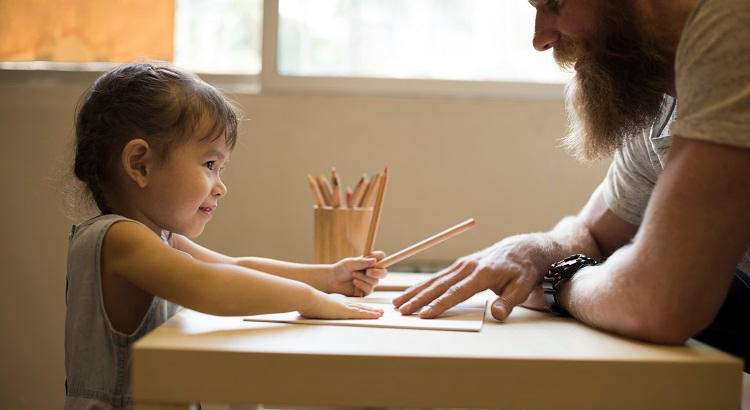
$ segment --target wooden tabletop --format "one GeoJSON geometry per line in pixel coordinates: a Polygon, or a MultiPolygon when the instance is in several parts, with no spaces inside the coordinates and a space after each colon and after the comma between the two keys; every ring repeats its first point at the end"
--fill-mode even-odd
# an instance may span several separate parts
{"type": "MultiPolygon", "coordinates": [[[[639,342],[598,331],[568,318],[561,318],[523,308],[516,308],[505,322],[497,322],[487,312],[481,332],[467,332],[248,322],[239,317],[218,317],[185,310],[134,344],[132,376],[134,396],[138,405],[197,401],[327,406],[509,408],[545,409],[660,408],[740,408],[743,361],[691,339],[685,346],[662,346],[639,342]]],[[[378,297],[389,297],[398,292],[376,292],[378,297]]]]}

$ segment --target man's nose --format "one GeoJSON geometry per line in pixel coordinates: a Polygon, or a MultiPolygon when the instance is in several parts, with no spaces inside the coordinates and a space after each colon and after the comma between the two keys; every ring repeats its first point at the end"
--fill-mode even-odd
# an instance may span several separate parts
{"type": "Polygon", "coordinates": [[[555,16],[545,12],[537,10],[535,22],[535,31],[533,39],[533,45],[536,50],[540,51],[544,51],[555,46],[555,45],[560,39],[560,34],[555,25],[555,16]]]}

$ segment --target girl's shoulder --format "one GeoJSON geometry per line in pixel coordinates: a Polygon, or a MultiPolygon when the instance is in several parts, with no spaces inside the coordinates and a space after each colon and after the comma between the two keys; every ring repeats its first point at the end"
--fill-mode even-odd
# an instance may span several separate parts
{"type": "Polygon", "coordinates": [[[123,221],[138,222],[129,218],[115,214],[101,214],[74,225],[72,227],[70,235],[71,239],[76,236],[78,236],[93,230],[96,231],[106,231],[115,223],[123,221]]]}

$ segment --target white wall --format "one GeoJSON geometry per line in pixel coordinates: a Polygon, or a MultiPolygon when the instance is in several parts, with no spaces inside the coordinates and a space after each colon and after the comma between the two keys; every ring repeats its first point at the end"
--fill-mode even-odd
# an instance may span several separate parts
{"type": "MultiPolygon", "coordinates": [[[[566,129],[562,101],[547,101],[451,98],[363,97],[311,95],[232,95],[244,109],[248,119],[242,126],[240,139],[225,175],[230,195],[220,203],[216,216],[198,242],[226,253],[257,255],[305,262],[312,259],[312,199],[304,176],[337,167],[346,183],[353,184],[360,173],[390,167],[390,180],[376,247],[390,253],[471,216],[477,220],[478,227],[415,258],[450,260],[489,244],[508,234],[550,228],[561,215],[576,212],[604,174],[605,163],[589,167],[578,164],[559,148],[558,139],[566,129]]],[[[70,159],[75,104],[88,83],[0,82],[0,113],[2,189],[2,240],[0,250],[4,294],[1,299],[0,400],[7,409],[61,408],[64,397],[63,339],[66,243],[71,221],[62,214],[61,181],[70,159]]]]}

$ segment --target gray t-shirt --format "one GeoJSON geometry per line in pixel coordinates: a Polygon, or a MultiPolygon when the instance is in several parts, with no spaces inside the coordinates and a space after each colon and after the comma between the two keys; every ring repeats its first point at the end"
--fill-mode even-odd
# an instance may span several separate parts
{"type": "MultiPolygon", "coordinates": [[[[669,96],[665,97],[662,114],[655,122],[651,130],[631,138],[616,152],[603,185],[604,198],[612,212],[630,223],[640,224],[654,186],[663,168],[674,135],[740,147],[750,147],[750,40],[750,0],[702,0],[697,3],[685,25],[677,51],[675,64],[677,104],[669,96]]],[[[750,273],[750,248],[738,263],[738,268],[750,273]]]]}

